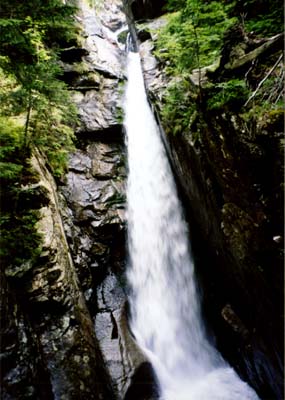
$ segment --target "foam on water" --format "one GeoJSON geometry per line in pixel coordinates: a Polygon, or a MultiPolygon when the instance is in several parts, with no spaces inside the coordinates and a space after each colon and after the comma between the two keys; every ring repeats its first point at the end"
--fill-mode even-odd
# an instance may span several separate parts
{"type": "Polygon", "coordinates": [[[127,136],[129,175],[127,188],[128,210],[128,237],[129,259],[128,279],[131,287],[130,303],[131,307],[131,327],[138,343],[151,360],[157,375],[161,391],[161,400],[254,400],[259,399],[254,391],[244,382],[237,375],[210,343],[207,339],[201,316],[198,296],[196,290],[193,263],[189,247],[187,230],[177,193],[173,176],[157,124],[147,101],[139,55],[135,53],[128,53],[128,80],[125,98],[125,125],[127,136]]]}

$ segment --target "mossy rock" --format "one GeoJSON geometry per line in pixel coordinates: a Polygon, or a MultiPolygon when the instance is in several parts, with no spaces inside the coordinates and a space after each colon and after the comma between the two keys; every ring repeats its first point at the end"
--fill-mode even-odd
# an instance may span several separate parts
{"type": "Polygon", "coordinates": [[[118,36],[118,42],[124,44],[126,43],[128,34],[128,30],[125,30],[121,32],[118,36]]]}
{"type": "Polygon", "coordinates": [[[225,203],[222,209],[222,222],[221,227],[227,242],[236,258],[241,261],[245,260],[248,256],[256,247],[256,241],[258,225],[255,222],[250,215],[233,203],[225,203]]]}
{"type": "Polygon", "coordinates": [[[262,115],[261,116],[259,124],[260,131],[267,134],[278,133],[284,132],[284,118],[285,114],[284,110],[280,108],[281,109],[275,109],[267,112],[262,115]]]}
{"type": "Polygon", "coordinates": [[[27,261],[18,266],[13,265],[9,265],[5,270],[5,274],[7,278],[13,279],[18,278],[16,279],[21,279],[25,274],[32,270],[32,269],[34,265],[32,261],[33,260],[27,260],[27,261]]]}
{"type": "Polygon", "coordinates": [[[23,209],[27,208],[32,209],[39,209],[49,204],[50,201],[48,191],[45,186],[39,183],[23,188],[19,195],[19,200],[23,209]]]}

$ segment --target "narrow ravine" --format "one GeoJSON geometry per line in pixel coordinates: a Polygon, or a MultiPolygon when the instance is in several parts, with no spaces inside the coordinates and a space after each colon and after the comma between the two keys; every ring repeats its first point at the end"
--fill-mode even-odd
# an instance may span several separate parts
{"type": "Polygon", "coordinates": [[[162,400],[253,400],[258,398],[252,389],[238,377],[234,371],[208,341],[201,317],[199,302],[195,284],[193,263],[187,239],[188,235],[171,170],[155,119],[147,101],[140,61],[139,54],[128,53],[128,81],[125,98],[125,125],[127,136],[129,175],[127,189],[128,213],[128,237],[129,263],[128,278],[131,289],[130,299],[131,309],[131,328],[139,345],[151,360],[158,378],[162,400]]]}

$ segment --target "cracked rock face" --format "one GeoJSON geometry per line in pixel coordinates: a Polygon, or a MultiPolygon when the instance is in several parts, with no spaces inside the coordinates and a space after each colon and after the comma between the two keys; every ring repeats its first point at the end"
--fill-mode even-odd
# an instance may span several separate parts
{"type": "Polygon", "coordinates": [[[94,332],[93,323],[83,295],[79,287],[76,273],[64,232],[56,190],[56,185],[46,167],[41,155],[37,151],[31,159],[31,165],[39,179],[36,188],[46,198],[43,205],[39,210],[38,231],[43,237],[41,251],[35,263],[12,274],[8,271],[7,276],[11,286],[18,295],[15,299],[9,291],[9,286],[5,283],[1,290],[3,312],[12,314],[10,320],[3,318],[3,331],[1,325],[1,338],[6,342],[4,356],[6,360],[2,381],[6,390],[3,398],[8,399],[16,398],[47,399],[70,399],[84,397],[92,399],[101,399],[112,398],[112,393],[107,372],[105,370],[100,350],[94,332]],[[11,339],[11,347],[7,344],[11,339]]]}
{"type": "Polygon", "coordinates": [[[44,157],[36,151],[31,162],[39,182],[26,186],[41,215],[36,227],[43,239],[41,251],[35,265],[28,262],[16,268],[8,267],[1,283],[1,315],[0,338],[6,346],[1,355],[6,367],[1,369],[1,382],[4,388],[2,397],[6,400],[20,399],[51,400],[92,399],[96,400],[153,399],[156,392],[154,373],[148,361],[137,346],[129,330],[127,318],[125,263],[125,184],[126,174],[124,137],[120,112],[122,93],[121,87],[125,79],[124,65],[125,56],[117,40],[115,31],[124,29],[126,22],[119,0],[108,0],[100,7],[92,11],[82,0],[77,18],[83,29],[83,39],[81,48],[68,50],[63,55],[64,78],[69,84],[79,111],[80,123],[76,132],[78,147],[70,156],[69,169],[64,183],[58,188],[45,165],[44,157]],[[146,388],[141,382],[147,379],[146,388]]]}
{"type": "Polygon", "coordinates": [[[79,19],[83,28],[84,41],[83,46],[89,54],[83,56],[81,68],[72,83],[74,91],[74,100],[79,110],[80,124],[77,131],[77,136],[81,147],[70,156],[69,169],[66,179],[66,183],[61,189],[63,204],[65,200],[69,208],[64,208],[65,229],[79,278],[87,299],[96,307],[96,286],[103,278],[109,268],[122,269],[124,254],[124,231],[125,217],[124,212],[125,192],[124,188],[125,170],[125,159],[124,138],[119,119],[122,93],[121,84],[124,79],[124,63],[125,57],[116,40],[115,30],[126,23],[120,1],[107,1],[101,6],[95,6],[95,10],[88,7],[84,1],[80,3],[79,19]]]}
{"type": "Polygon", "coordinates": [[[103,6],[95,6],[95,10],[90,8],[83,0],[80,4],[80,11],[78,19],[82,26],[84,35],[83,46],[87,54],[83,56],[80,63],[70,60],[70,64],[64,64],[64,69],[74,91],[74,101],[78,107],[81,122],[77,134],[89,132],[96,134],[96,131],[102,131],[108,128],[118,125],[119,113],[121,106],[121,85],[125,78],[125,58],[124,53],[117,43],[117,35],[113,32],[126,24],[125,17],[121,10],[121,1],[105,1],[103,6]]]}
{"type": "Polygon", "coordinates": [[[70,161],[70,167],[67,177],[66,185],[61,188],[61,192],[66,200],[69,208],[64,217],[66,233],[83,289],[87,291],[89,298],[92,288],[92,281],[95,288],[110,267],[117,271],[122,271],[124,266],[124,257],[125,195],[124,180],[125,176],[124,155],[124,146],[120,143],[111,143],[93,142],[87,146],[85,151],[79,150],[72,155],[70,161]]]}
{"type": "Polygon", "coordinates": [[[85,28],[86,44],[89,54],[83,60],[88,72],[78,76],[74,86],[74,99],[79,108],[80,124],[76,134],[81,147],[70,156],[69,169],[65,183],[60,189],[64,227],[79,280],[92,317],[95,332],[110,379],[115,397],[122,400],[133,383],[132,378],[141,365],[148,361],[139,349],[129,331],[126,312],[125,241],[125,231],[126,227],[125,206],[126,155],[123,130],[118,115],[121,105],[122,92],[121,83],[124,79],[124,70],[125,56],[113,32],[126,24],[125,17],[121,12],[121,1],[106,1],[95,13],[84,5],[81,12],[82,23],[85,28]],[[89,81],[86,86],[87,78],[93,76],[89,74],[95,74],[96,79],[89,81]]]}
{"type": "MultiPolygon", "coordinates": [[[[233,111],[212,113],[197,106],[188,129],[173,135],[167,123],[163,124],[163,113],[165,89],[177,79],[163,73],[165,66],[161,63],[156,66],[151,53],[156,37],[156,27],[164,18],[143,25],[150,30],[151,38],[140,44],[140,53],[143,59],[144,72],[150,98],[167,133],[165,140],[190,222],[193,252],[197,255],[196,268],[204,292],[203,296],[206,318],[217,336],[217,343],[221,352],[236,368],[242,377],[250,383],[263,398],[282,398],[283,388],[283,373],[280,361],[284,346],[282,335],[283,329],[283,283],[284,270],[283,266],[284,250],[279,238],[283,229],[283,189],[283,169],[280,162],[285,156],[281,149],[283,125],[280,112],[268,112],[258,118],[258,123],[245,130],[239,115],[233,111]],[[272,343],[272,331],[275,335],[272,343]]],[[[243,49],[234,55],[237,67],[253,53],[251,51],[245,58],[243,49]]],[[[188,75],[194,92],[197,84],[197,69],[188,75]]],[[[207,70],[214,66],[202,68],[202,88],[207,70]]],[[[231,57],[234,45],[231,41],[228,51],[231,57]]]]}
{"type": "Polygon", "coordinates": [[[89,398],[104,398],[109,394],[111,397],[105,372],[101,365],[101,356],[93,330],[92,321],[83,296],[79,288],[76,273],[65,237],[59,209],[55,186],[45,167],[38,158],[33,158],[33,166],[40,176],[42,185],[47,189],[49,198],[49,205],[40,209],[41,217],[38,223],[38,231],[43,234],[44,242],[38,264],[34,268],[32,277],[27,281],[26,290],[30,307],[35,310],[34,324],[50,377],[52,390],[56,398],[65,399],[78,397],[83,395],[89,398]]]}

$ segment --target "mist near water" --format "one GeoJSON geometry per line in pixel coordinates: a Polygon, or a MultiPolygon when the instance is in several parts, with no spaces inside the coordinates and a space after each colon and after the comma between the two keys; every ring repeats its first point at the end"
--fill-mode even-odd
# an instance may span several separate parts
{"type": "Polygon", "coordinates": [[[259,399],[254,391],[242,380],[208,341],[201,315],[199,300],[195,284],[193,261],[189,247],[187,230],[170,166],[157,124],[148,103],[145,90],[139,54],[130,52],[128,56],[128,79],[124,105],[129,169],[127,189],[128,241],[129,258],[128,279],[131,288],[130,301],[132,317],[130,323],[132,331],[139,345],[151,361],[157,375],[161,392],[161,400],[254,400],[259,399]]]}

